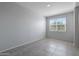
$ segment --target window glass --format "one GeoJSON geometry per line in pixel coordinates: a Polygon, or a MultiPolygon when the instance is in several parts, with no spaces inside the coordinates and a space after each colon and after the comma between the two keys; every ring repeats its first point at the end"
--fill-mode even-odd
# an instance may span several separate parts
{"type": "Polygon", "coordinates": [[[49,30],[52,31],[66,31],[66,17],[63,17],[59,18],[51,19],[49,22],[49,30]]]}

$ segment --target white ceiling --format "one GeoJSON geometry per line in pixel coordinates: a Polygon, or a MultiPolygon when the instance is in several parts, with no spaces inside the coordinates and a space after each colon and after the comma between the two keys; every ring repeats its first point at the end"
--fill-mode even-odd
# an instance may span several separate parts
{"type": "Polygon", "coordinates": [[[75,6],[74,7],[75,2],[18,2],[18,4],[26,8],[28,8],[35,12],[36,12],[41,15],[44,16],[49,16],[57,14],[62,13],[68,12],[73,10],[75,6]],[[49,7],[47,7],[48,4],[52,5],[49,7]]]}

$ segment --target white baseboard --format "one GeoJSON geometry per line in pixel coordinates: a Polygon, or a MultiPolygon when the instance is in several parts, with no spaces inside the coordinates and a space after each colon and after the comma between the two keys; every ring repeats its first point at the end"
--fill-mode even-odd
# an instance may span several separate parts
{"type": "Polygon", "coordinates": [[[34,42],[41,40],[42,39],[37,39],[39,40],[29,41],[31,42],[21,44],[10,48],[6,49],[0,51],[0,53],[5,51],[13,49],[24,45],[33,43],[34,42]]]}

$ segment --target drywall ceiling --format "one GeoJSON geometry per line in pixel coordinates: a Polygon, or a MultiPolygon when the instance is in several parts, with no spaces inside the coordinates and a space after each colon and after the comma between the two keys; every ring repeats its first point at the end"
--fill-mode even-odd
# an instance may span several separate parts
{"type": "Polygon", "coordinates": [[[74,3],[76,2],[18,2],[18,4],[26,8],[28,8],[35,12],[36,12],[41,15],[44,16],[49,16],[61,13],[69,12],[73,10],[74,8],[74,3]],[[47,7],[48,3],[50,6],[51,7],[47,7]]]}

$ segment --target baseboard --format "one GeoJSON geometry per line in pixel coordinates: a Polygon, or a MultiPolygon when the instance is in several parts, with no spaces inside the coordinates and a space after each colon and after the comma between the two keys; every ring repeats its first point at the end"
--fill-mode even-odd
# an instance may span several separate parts
{"type": "MultiPolygon", "coordinates": [[[[65,40],[61,39],[57,39],[55,40],[60,40],[73,43],[73,41],[65,40]]],[[[46,37],[48,38],[46,39],[54,39],[52,38],[46,37]]]]}
{"type": "Polygon", "coordinates": [[[17,46],[6,49],[5,49],[1,51],[0,52],[1,53],[12,49],[25,45],[33,43],[37,41],[41,40],[43,39],[37,39],[39,40],[31,41],[31,42],[18,45],[17,46]]]}

